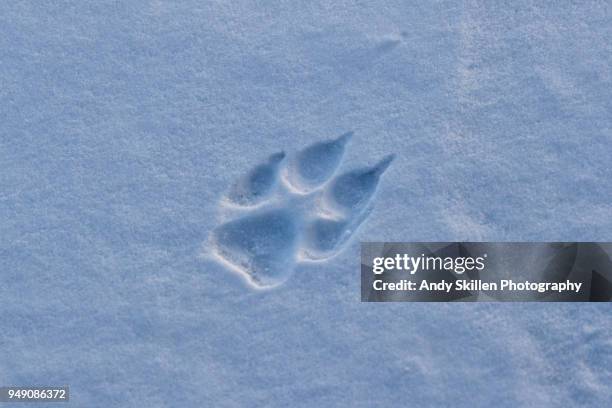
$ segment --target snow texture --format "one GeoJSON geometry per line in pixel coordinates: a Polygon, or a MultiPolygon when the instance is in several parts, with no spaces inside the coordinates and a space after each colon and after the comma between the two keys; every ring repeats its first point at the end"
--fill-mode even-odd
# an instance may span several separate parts
{"type": "Polygon", "coordinates": [[[605,407],[612,402],[612,311],[608,304],[368,304],[359,302],[359,241],[612,241],[612,6],[609,2],[387,1],[360,2],[146,1],[0,1],[0,324],[0,385],[69,385],[73,407],[448,407],[605,407]],[[268,276],[274,287],[256,291],[248,281],[251,246],[259,242],[284,248],[268,276]],[[360,219],[342,210],[356,202],[368,202],[355,232],[326,220],[303,224],[293,214],[319,215],[325,200],[346,219],[360,219]],[[355,176],[394,153],[395,160],[367,194],[355,186],[355,176]],[[216,233],[222,240],[241,273],[232,273],[210,242],[216,233]],[[355,132],[346,147],[321,145],[350,131],[355,132]],[[317,262],[292,262],[310,253],[317,262]],[[291,279],[281,266],[291,263],[291,279]],[[315,250],[304,251],[308,238],[315,250]]]}

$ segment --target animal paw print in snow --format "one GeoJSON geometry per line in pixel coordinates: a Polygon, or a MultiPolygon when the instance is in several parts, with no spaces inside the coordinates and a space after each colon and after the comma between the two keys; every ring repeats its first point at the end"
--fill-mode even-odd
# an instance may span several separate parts
{"type": "Polygon", "coordinates": [[[286,281],[292,273],[297,263],[308,261],[321,261],[334,256],[339,252],[371,212],[373,197],[381,177],[393,160],[393,155],[386,156],[373,166],[355,169],[336,175],[347,144],[352,137],[352,131],[332,140],[316,143],[305,148],[289,160],[283,152],[273,154],[242,177],[230,188],[221,203],[227,220],[212,231],[210,241],[211,250],[225,265],[242,274],[253,287],[264,288],[276,286],[286,281]]]}

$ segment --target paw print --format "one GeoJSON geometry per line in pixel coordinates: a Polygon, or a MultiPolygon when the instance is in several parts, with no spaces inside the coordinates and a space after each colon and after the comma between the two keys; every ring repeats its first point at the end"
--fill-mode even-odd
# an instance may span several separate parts
{"type": "Polygon", "coordinates": [[[393,160],[393,155],[386,156],[373,166],[355,169],[336,175],[347,145],[353,136],[351,131],[335,139],[316,143],[305,148],[289,159],[283,152],[273,154],[242,177],[230,188],[221,203],[227,221],[215,228],[210,235],[209,243],[211,251],[222,263],[241,274],[254,288],[268,288],[282,284],[290,277],[297,263],[311,261],[322,261],[338,254],[371,212],[373,198],[381,177],[393,160]]]}

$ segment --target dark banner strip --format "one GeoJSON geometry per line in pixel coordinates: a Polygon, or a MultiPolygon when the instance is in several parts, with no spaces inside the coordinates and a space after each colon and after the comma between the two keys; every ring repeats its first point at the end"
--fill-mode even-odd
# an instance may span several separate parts
{"type": "Polygon", "coordinates": [[[361,244],[361,300],[365,302],[415,302],[428,301],[439,302],[460,301],[464,302],[517,301],[595,302],[609,302],[612,298],[612,243],[566,242],[537,243],[499,242],[436,242],[402,243],[367,242],[361,244]]]}

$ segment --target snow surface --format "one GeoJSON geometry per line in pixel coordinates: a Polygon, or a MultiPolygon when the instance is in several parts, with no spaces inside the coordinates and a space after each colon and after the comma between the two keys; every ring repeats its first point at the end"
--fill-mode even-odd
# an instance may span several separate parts
{"type": "Polygon", "coordinates": [[[608,2],[361,2],[139,1],[31,1],[0,2],[0,335],[0,385],[70,385],[72,407],[236,407],[305,406],[526,407],[609,406],[612,400],[612,312],[608,304],[360,304],[358,241],[545,240],[612,240],[612,5],[608,2]],[[223,222],[223,196],[247,173],[279,150],[294,154],[304,147],[355,131],[342,163],[344,169],[372,166],[390,152],[397,157],[381,179],[370,215],[339,255],[321,262],[299,264],[290,278],[272,290],[256,290],[208,255],[210,234],[223,222]]]}

